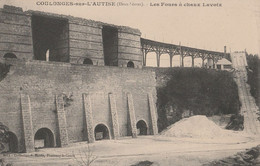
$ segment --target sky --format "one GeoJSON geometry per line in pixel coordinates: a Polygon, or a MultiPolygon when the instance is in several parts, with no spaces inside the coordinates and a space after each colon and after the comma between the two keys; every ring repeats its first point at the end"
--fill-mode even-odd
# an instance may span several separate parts
{"type": "MultiPolygon", "coordinates": [[[[136,6],[105,7],[85,6],[49,6],[37,5],[36,2],[61,2],[59,1],[76,2],[71,0],[0,0],[0,7],[2,8],[4,4],[22,7],[24,11],[29,10],[36,10],[48,12],[75,16],[118,25],[128,26],[139,29],[142,33],[142,37],[158,41],[175,44],[181,43],[181,45],[210,50],[223,52],[225,44],[227,47],[227,51],[243,51],[246,49],[248,53],[259,54],[260,50],[260,29],[257,28],[257,23],[260,28],[260,0],[130,0],[106,0],[106,2],[139,2],[143,3],[144,7],[136,6]],[[172,7],[161,6],[157,7],[153,6],[149,4],[160,3],[163,2],[181,4],[190,3],[206,3],[218,3],[222,5],[222,7],[172,7]]],[[[75,0],[79,2],[103,2],[105,1],[91,0],[75,0]]]]}

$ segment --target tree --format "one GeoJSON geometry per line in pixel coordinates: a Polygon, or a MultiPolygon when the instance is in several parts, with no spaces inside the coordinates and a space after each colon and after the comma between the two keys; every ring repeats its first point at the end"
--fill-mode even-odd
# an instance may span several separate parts
{"type": "Polygon", "coordinates": [[[78,154],[75,154],[73,151],[73,154],[74,158],[77,163],[77,165],[82,166],[88,166],[92,165],[92,164],[97,158],[97,157],[93,155],[93,153],[92,148],[91,150],[88,142],[87,145],[87,149],[86,147],[83,151],[79,150],[78,154]]]}
{"type": "Polygon", "coordinates": [[[232,74],[226,71],[219,71],[206,69],[194,68],[169,68],[160,74],[167,76],[168,80],[167,78],[165,85],[157,88],[157,97],[158,123],[158,127],[159,131],[161,131],[173,123],[181,119],[183,113],[188,111],[193,112],[190,114],[199,115],[204,115],[208,116],[224,114],[237,114],[240,109],[240,105],[237,85],[233,79],[232,74]],[[169,115],[169,108],[171,108],[172,113],[170,113],[174,115],[169,115]]]}
{"type": "MultiPolygon", "coordinates": [[[[248,80],[247,82],[250,86],[250,91],[252,95],[255,99],[257,101],[259,101],[260,96],[259,95],[259,73],[260,60],[258,56],[259,55],[247,54],[248,70],[248,80]]],[[[259,105],[257,106],[260,106],[260,104],[259,102],[255,102],[259,105]]]]}

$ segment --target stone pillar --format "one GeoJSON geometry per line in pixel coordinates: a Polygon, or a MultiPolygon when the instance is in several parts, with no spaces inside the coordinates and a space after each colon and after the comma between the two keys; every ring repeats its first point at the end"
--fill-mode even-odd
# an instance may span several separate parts
{"type": "Polygon", "coordinates": [[[180,54],[180,67],[184,67],[184,58],[182,50],[181,44],[179,44],[180,54]]]}
{"type": "Polygon", "coordinates": [[[157,67],[160,67],[160,54],[157,50],[156,54],[157,60],[157,67]]]}
{"type": "Polygon", "coordinates": [[[113,131],[114,139],[118,139],[120,136],[119,129],[118,118],[117,111],[116,102],[113,94],[111,93],[109,93],[109,102],[111,114],[113,127],[113,131]]]}
{"type": "Polygon", "coordinates": [[[170,55],[170,67],[174,67],[172,65],[173,53],[168,54],[170,55]]]}
{"type": "Polygon", "coordinates": [[[127,98],[128,108],[130,119],[131,131],[133,139],[134,138],[138,137],[137,136],[136,120],[134,107],[132,95],[133,94],[127,93],[127,98]]]}
{"type": "Polygon", "coordinates": [[[181,67],[184,67],[184,57],[182,51],[181,54],[181,67]]]}
{"type": "Polygon", "coordinates": [[[23,130],[24,138],[25,152],[34,152],[35,150],[34,146],[34,142],[33,127],[32,122],[31,107],[29,95],[21,94],[21,106],[22,116],[23,130]]]}
{"type": "Polygon", "coordinates": [[[147,52],[146,50],[143,50],[143,66],[146,66],[146,62],[147,52]]]}
{"type": "Polygon", "coordinates": [[[56,95],[56,106],[58,121],[58,126],[59,136],[60,140],[59,141],[60,147],[65,147],[63,146],[68,145],[68,134],[67,130],[66,115],[64,110],[64,106],[63,95],[56,95]]]}
{"type": "Polygon", "coordinates": [[[202,58],[202,68],[204,68],[204,60],[206,59],[202,58]]]}
{"type": "Polygon", "coordinates": [[[156,112],[156,108],[155,104],[153,100],[153,97],[151,93],[149,93],[148,96],[149,107],[151,119],[152,125],[152,134],[154,135],[158,134],[157,118],[156,112]]]}
{"type": "Polygon", "coordinates": [[[87,131],[88,142],[91,143],[93,143],[95,140],[94,134],[93,123],[92,108],[91,99],[89,94],[83,94],[83,100],[85,116],[87,131]]]}
{"type": "Polygon", "coordinates": [[[194,67],[194,56],[192,56],[192,67],[194,67]]]}

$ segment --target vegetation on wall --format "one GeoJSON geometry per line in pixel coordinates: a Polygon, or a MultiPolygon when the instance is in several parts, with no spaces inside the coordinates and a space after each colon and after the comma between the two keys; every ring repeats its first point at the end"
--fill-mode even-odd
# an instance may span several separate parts
{"type": "Polygon", "coordinates": [[[72,101],[73,101],[72,96],[73,98],[73,94],[70,94],[68,95],[64,93],[63,94],[64,107],[69,107],[70,106],[72,101]]]}
{"type": "MultiPolygon", "coordinates": [[[[181,119],[183,112],[187,111],[191,111],[195,115],[207,115],[207,116],[223,114],[234,114],[238,113],[240,108],[240,104],[238,94],[237,86],[232,77],[231,73],[224,71],[220,71],[197,68],[169,68],[168,70],[164,70],[164,74],[167,75],[168,80],[164,86],[157,88],[157,94],[158,100],[157,104],[159,120],[158,118],[158,127],[160,132],[169,125],[181,119]],[[167,117],[169,109],[175,112],[174,117],[170,122],[167,117]]],[[[161,70],[159,74],[162,74],[161,70]]]]}
{"type": "MultiPolygon", "coordinates": [[[[260,96],[259,95],[259,77],[258,79],[260,73],[259,72],[260,60],[257,55],[255,55],[249,54],[248,56],[247,54],[248,70],[248,82],[247,82],[250,86],[251,87],[250,91],[252,95],[256,100],[257,101],[259,101],[260,96]]],[[[260,103],[258,102],[256,102],[259,107],[260,105],[260,103]]]]}
{"type": "Polygon", "coordinates": [[[8,129],[9,131],[8,127],[7,127],[0,122],[0,152],[5,149],[4,143],[7,143],[8,141],[8,129]]]}

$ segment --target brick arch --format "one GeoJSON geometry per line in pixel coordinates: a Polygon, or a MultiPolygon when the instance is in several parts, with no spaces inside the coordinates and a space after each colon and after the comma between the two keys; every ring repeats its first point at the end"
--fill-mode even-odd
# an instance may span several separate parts
{"type": "Polygon", "coordinates": [[[133,61],[130,61],[127,63],[127,67],[130,68],[135,68],[135,65],[133,61]]]}
{"type": "Polygon", "coordinates": [[[2,57],[7,58],[13,58],[17,59],[17,56],[13,53],[9,52],[3,55],[5,56],[2,57]]]}
{"type": "Polygon", "coordinates": [[[148,130],[149,132],[148,128],[149,130],[148,123],[143,119],[139,119],[136,124],[137,131],[139,128],[139,134],[137,135],[148,135],[148,130]]]}
{"type": "Polygon", "coordinates": [[[106,124],[102,123],[97,123],[95,126],[94,130],[94,134],[95,140],[110,139],[111,139],[111,134],[109,133],[111,133],[109,128],[106,124]],[[103,133],[101,136],[101,132],[103,133]],[[100,138],[102,137],[102,139],[98,139],[100,138]]]}
{"type": "MultiPolygon", "coordinates": [[[[91,61],[92,63],[93,64],[94,64],[92,59],[91,58],[81,57],[77,59],[76,63],[79,64],[84,64],[84,62],[85,61],[86,62],[87,61],[91,61]]],[[[87,63],[85,63],[85,64],[89,64],[87,63]]]]}
{"type": "Polygon", "coordinates": [[[35,147],[38,148],[35,146],[39,146],[38,145],[36,145],[37,143],[41,144],[40,146],[41,147],[55,147],[55,137],[54,132],[50,129],[46,127],[41,127],[43,128],[39,128],[34,134],[35,147]],[[39,140],[43,140],[44,141],[39,141],[39,140]],[[41,142],[42,143],[44,144],[42,145],[41,142]]]}
{"type": "Polygon", "coordinates": [[[14,132],[10,131],[7,132],[8,138],[8,142],[9,152],[16,153],[18,152],[18,138],[14,132]]]}
{"type": "Polygon", "coordinates": [[[85,58],[83,62],[83,64],[93,65],[93,61],[89,58],[85,58]]]}
{"type": "Polygon", "coordinates": [[[8,151],[14,153],[18,152],[19,148],[19,144],[17,135],[20,135],[18,134],[17,134],[11,130],[10,130],[8,126],[4,125],[1,121],[0,123],[0,127],[1,133],[4,133],[3,137],[1,138],[3,138],[3,142],[1,142],[0,146],[4,145],[4,149],[1,150],[6,151],[8,151]]]}

